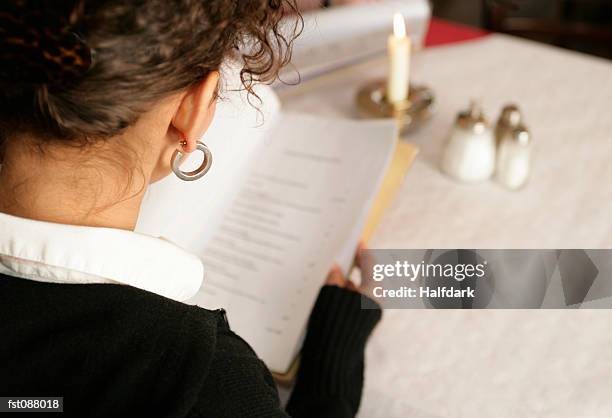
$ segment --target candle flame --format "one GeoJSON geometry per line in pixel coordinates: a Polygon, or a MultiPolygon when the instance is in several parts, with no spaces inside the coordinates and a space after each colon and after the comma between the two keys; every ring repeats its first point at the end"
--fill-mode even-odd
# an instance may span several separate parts
{"type": "Polygon", "coordinates": [[[405,20],[402,14],[400,13],[395,13],[394,16],[393,20],[394,36],[398,38],[402,38],[406,37],[406,25],[405,20]]]}

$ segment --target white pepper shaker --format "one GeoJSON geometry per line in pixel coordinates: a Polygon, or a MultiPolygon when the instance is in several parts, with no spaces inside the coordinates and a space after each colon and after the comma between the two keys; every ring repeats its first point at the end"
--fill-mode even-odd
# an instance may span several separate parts
{"type": "Polygon", "coordinates": [[[497,155],[497,160],[496,181],[511,190],[517,190],[521,188],[526,184],[530,174],[531,156],[531,136],[526,127],[520,125],[506,132],[500,139],[497,155]]]}
{"type": "Polygon", "coordinates": [[[503,109],[498,121],[495,129],[497,149],[497,156],[496,181],[502,185],[512,190],[518,189],[524,186],[528,179],[530,173],[531,157],[531,136],[528,130],[523,124],[523,116],[517,104],[508,104],[503,109]]]}
{"type": "Polygon", "coordinates": [[[468,110],[459,113],[443,153],[442,164],[442,170],[451,177],[464,182],[475,182],[487,180],[493,175],[495,169],[496,147],[494,135],[479,104],[473,101],[468,110]]]}

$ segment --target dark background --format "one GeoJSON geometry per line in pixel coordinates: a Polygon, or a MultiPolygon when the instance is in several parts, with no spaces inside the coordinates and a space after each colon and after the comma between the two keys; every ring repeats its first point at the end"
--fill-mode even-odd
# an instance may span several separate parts
{"type": "Polygon", "coordinates": [[[506,33],[612,59],[612,0],[432,0],[435,16],[449,20],[494,31],[506,33]]]}

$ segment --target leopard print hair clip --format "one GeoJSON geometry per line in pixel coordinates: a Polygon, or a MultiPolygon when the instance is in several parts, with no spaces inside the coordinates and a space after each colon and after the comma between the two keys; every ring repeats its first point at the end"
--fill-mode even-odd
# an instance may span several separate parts
{"type": "Polygon", "coordinates": [[[56,1],[9,0],[0,5],[0,81],[31,83],[59,83],[73,81],[81,77],[92,67],[94,53],[74,28],[82,9],[82,2],[76,1],[54,0],[56,1]]]}

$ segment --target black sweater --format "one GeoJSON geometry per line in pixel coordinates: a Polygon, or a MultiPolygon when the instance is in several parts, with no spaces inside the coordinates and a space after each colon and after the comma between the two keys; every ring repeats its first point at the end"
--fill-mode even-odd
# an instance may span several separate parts
{"type": "Polygon", "coordinates": [[[327,286],[322,289],[311,315],[296,385],[285,412],[280,406],[276,387],[268,370],[247,343],[230,330],[223,311],[212,311],[180,303],[129,286],[105,284],[54,284],[31,281],[0,275],[0,396],[64,396],[64,412],[70,416],[199,417],[315,417],[350,417],[355,415],[359,406],[363,381],[364,351],[366,340],[380,317],[380,310],[364,310],[360,308],[361,296],[348,290],[327,286]]]}

